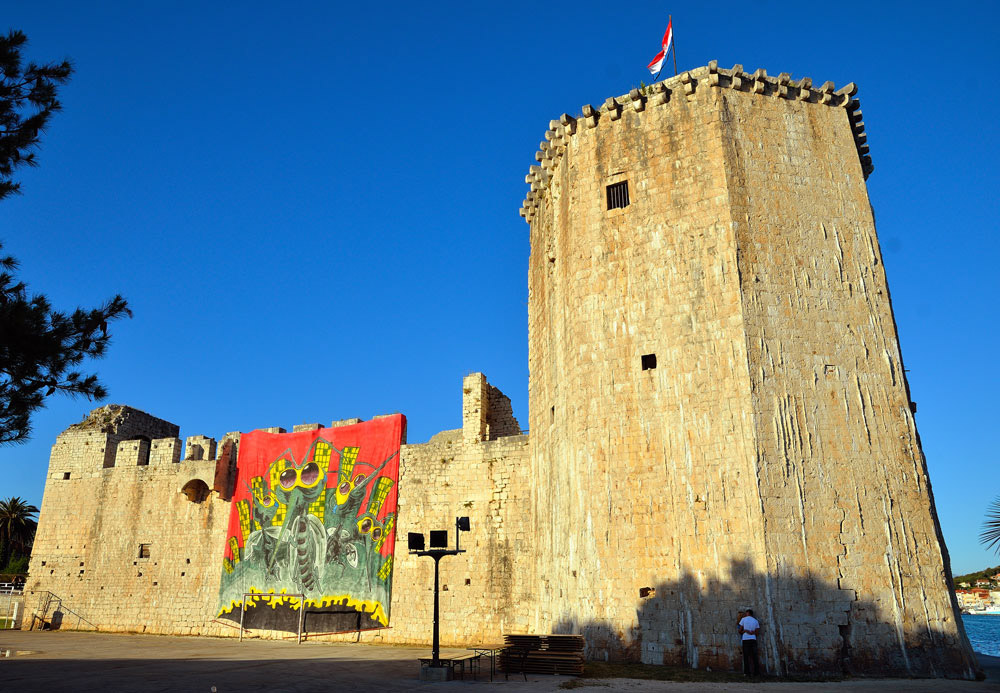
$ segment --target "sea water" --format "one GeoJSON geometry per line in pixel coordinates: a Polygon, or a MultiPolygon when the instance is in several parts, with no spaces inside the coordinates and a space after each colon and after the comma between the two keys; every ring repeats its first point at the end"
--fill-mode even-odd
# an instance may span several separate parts
{"type": "Polygon", "coordinates": [[[962,615],[966,632],[974,651],[991,656],[1000,656],[1000,614],[977,614],[975,615],[962,615]]]}

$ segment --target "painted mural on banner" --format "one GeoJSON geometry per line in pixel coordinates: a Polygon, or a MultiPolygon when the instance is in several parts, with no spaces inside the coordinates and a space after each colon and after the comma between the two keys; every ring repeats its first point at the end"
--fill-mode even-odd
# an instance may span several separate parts
{"type": "Polygon", "coordinates": [[[348,426],[284,434],[255,431],[241,435],[235,489],[222,568],[218,617],[239,622],[245,602],[244,625],[249,628],[297,631],[301,615],[306,632],[337,632],[384,627],[389,624],[400,447],[406,423],[404,415],[398,414],[348,426]]]}

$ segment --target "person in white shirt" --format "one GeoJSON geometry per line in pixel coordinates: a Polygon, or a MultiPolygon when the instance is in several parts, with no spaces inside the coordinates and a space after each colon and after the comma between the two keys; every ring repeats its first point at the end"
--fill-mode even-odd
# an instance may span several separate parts
{"type": "Polygon", "coordinates": [[[760,627],[759,621],[754,617],[752,609],[746,609],[746,615],[739,622],[739,630],[742,640],[743,662],[743,670],[745,676],[759,676],[759,666],[757,656],[757,637],[760,627]]]}

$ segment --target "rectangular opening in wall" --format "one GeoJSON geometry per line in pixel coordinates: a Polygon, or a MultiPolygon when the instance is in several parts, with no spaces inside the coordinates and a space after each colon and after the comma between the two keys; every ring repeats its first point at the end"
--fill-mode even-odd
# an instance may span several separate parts
{"type": "Polygon", "coordinates": [[[550,422],[554,422],[555,407],[553,406],[552,405],[550,412],[550,422]]]}
{"type": "Polygon", "coordinates": [[[139,551],[138,558],[150,558],[150,552],[151,544],[139,544],[139,551]]]}
{"type": "Polygon", "coordinates": [[[64,472],[62,477],[64,481],[65,480],[69,480],[71,477],[71,473],[69,472],[64,472]]]}
{"type": "Polygon", "coordinates": [[[628,181],[622,181],[607,186],[606,190],[607,198],[607,209],[610,210],[627,207],[630,204],[628,186],[628,181]]]}
{"type": "Polygon", "coordinates": [[[641,356],[641,366],[643,371],[648,370],[655,369],[657,364],[655,354],[646,354],[641,356]]]}

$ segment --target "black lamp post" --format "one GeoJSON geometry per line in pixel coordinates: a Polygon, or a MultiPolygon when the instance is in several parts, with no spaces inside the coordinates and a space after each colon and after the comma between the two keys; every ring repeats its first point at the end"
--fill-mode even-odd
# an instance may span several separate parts
{"type": "Polygon", "coordinates": [[[447,549],[448,539],[446,530],[430,531],[430,549],[425,551],[424,537],[423,533],[412,532],[408,534],[408,547],[411,554],[419,556],[431,556],[434,560],[434,588],[432,666],[440,666],[439,653],[439,564],[441,557],[455,555],[466,552],[459,548],[459,536],[461,532],[470,530],[470,522],[468,517],[458,517],[456,521],[456,549],[447,549]]]}

